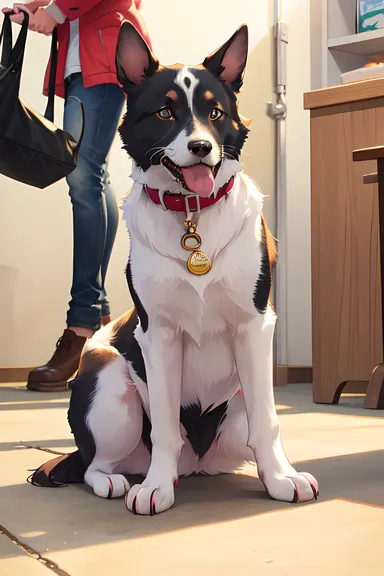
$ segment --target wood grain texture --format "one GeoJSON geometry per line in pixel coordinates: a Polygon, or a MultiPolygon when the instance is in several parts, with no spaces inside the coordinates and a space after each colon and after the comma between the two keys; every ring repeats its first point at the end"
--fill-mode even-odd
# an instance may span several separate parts
{"type": "Polygon", "coordinates": [[[384,96],[384,78],[378,78],[370,80],[321,89],[304,94],[304,109],[312,109],[340,104],[342,103],[355,102],[377,98],[384,96]]]}
{"type": "Polygon", "coordinates": [[[357,149],[381,145],[384,141],[384,107],[375,108],[374,101],[369,109],[335,112],[331,115],[311,117],[312,257],[313,346],[313,388],[315,402],[337,402],[344,383],[350,381],[369,381],[373,368],[383,360],[382,337],[378,202],[377,185],[364,185],[363,176],[368,172],[375,172],[377,165],[376,161],[353,163],[352,152],[357,149]]]}
{"type": "Polygon", "coordinates": [[[358,111],[365,110],[369,110],[373,107],[378,108],[376,107],[384,106],[384,97],[380,97],[375,99],[373,104],[372,100],[366,100],[355,102],[349,102],[331,106],[327,106],[311,110],[311,118],[318,117],[322,117],[328,115],[338,114],[348,112],[358,111]]]}

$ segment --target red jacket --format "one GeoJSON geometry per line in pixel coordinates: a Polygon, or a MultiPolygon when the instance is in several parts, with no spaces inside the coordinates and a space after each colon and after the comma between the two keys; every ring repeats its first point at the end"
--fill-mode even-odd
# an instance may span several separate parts
{"type": "MultiPolygon", "coordinates": [[[[79,19],[80,49],[80,57],[84,86],[89,87],[99,84],[111,83],[118,84],[115,65],[115,55],[119,30],[122,22],[127,19],[134,25],[150,45],[150,40],[141,15],[139,11],[141,0],[56,0],[56,4],[68,19],[65,23],[57,25],[58,37],[58,62],[56,78],[56,94],[64,98],[64,79],[65,67],[69,43],[69,21],[79,19]]],[[[48,64],[44,85],[44,93],[47,94],[49,71],[48,64]]]]}

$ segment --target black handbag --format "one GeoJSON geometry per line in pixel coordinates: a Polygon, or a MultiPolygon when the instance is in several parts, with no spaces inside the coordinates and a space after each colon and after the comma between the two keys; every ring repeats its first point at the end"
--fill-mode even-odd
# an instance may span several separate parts
{"type": "MultiPolygon", "coordinates": [[[[20,32],[13,48],[12,45],[12,27],[10,16],[5,14],[0,40],[2,44],[2,54],[0,68],[0,173],[13,179],[38,188],[44,188],[65,177],[76,168],[78,153],[82,138],[82,131],[78,142],[67,132],[54,126],[54,103],[57,60],[57,32],[55,28],[52,35],[48,101],[44,117],[27,105],[19,96],[20,82],[29,22],[28,14],[25,14],[20,32]]],[[[84,126],[84,113],[82,104],[78,100],[81,111],[84,126]]]]}

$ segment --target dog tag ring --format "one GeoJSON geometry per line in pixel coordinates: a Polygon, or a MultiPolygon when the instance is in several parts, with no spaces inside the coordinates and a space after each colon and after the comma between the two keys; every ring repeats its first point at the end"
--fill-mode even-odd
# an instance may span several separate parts
{"type": "Polygon", "coordinates": [[[182,236],[181,240],[181,244],[184,249],[190,251],[194,251],[200,248],[202,243],[201,238],[196,232],[196,228],[192,224],[190,221],[186,221],[184,224],[188,231],[182,236]]]}
{"type": "Polygon", "coordinates": [[[195,275],[203,275],[209,272],[211,268],[211,264],[209,258],[204,252],[198,250],[191,253],[187,261],[187,265],[189,272],[195,275]]]}

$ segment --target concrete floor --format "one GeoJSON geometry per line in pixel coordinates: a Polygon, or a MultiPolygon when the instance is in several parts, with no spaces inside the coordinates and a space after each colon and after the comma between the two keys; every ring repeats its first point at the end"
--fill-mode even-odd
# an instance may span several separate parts
{"type": "Polygon", "coordinates": [[[311,403],[311,388],[303,384],[276,390],[283,440],[287,454],[300,470],[311,472],[320,481],[320,500],[315,503],[294,505],[271,501],[267,496],[252,466],[248,466],[239,474],[231,476],[190,478],[180,480],[174,509],[153,518],[131,516],[121,500],[106,501],[96,498],[85,486],[56,489],[35,488],[25,482],[29,472],[51,457],[47,450],[65,452],[73,450],[73,443],[66,419],[68,394],[43,394],[27,392],[21,385],[0,385],[0,573],[15,576],[42,576],[56,573],[61,576],[118,576],[128,574],[135,576],[287,575],[304,576],[352,576],[363,572],[369,576],[384,576],[384,563],[381,546],[384,540],[384,412],[364,411],[362,397],[343,397],[340,406],[321,406],[311,403]]]}

